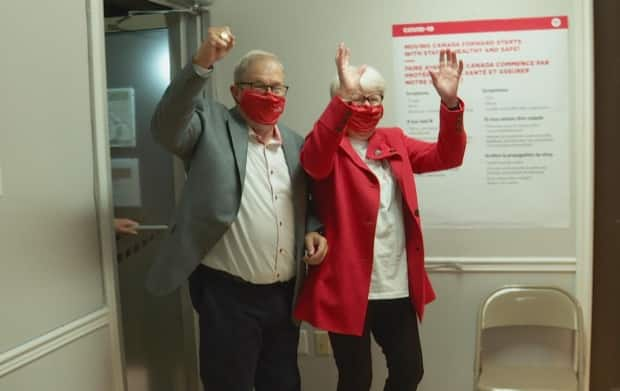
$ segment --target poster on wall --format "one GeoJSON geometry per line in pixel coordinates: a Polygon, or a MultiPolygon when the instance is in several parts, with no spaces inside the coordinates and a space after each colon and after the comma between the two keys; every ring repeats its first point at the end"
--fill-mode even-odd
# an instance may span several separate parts
{"type": "Polygon", "coordinates": [[[109,88],[107,92],[108,106],[108,117],[109,141],[111,147],[136,147],[136,141],[135,101],[135,93],[133,88],[109,88]]]}
{"type": "Polygon", "coordinates": [[[140,177],[139,170],[139,160],[136,158],[113,158],[111,161],[112,180],[114,207],[141,207],[141,202],[140,177]]]}
{"type": "Polygon", "coordinates": [[[426,227],[477,228],[567,228],[570,224],[570,142],[571,138],[569,92],[568,19],[567,16],[418,23],[392,25],[395,76],[396,120],[408,135],[431,142],[437,139],[440,100],[431,83],[428,70],[437,68],[441,49],[452,49],[465,64],[459,91],[466,108],[464,123],[468,136],[466,155],[462,166],[445,172],[417,175],[420,204],[426,227]]]}

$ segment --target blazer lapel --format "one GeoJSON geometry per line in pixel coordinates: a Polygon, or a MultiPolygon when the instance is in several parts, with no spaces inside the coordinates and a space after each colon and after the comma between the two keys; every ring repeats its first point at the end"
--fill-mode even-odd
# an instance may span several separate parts
{"type": "Polygon", "coordinates": [[[282,146],[290,177],[292,180],[299,164],[299,154],[298,147],[289,133],[289,130],[279,125],[281,137],[282,137],[282,146]]]}
{"type": "Polygon", "coordinates": [[[353,147],[348,137],[344,136],[341,140],[340,147],[357,166],[363,170],[371,172],[369,168],[366,163],[362,160],[357,152],[353,147]]]}
{"type": "Polygon", "coordinates": [[[249,139],[249,131],[247,125],[239,113],[236,107],[229,111],[231,115],[230,115],[228,123],[228,129],[230,134],[233,151],[237,165],[242,189],[244,183],[246,171],[248,145],[249,139]]]}
{"type": "MultiPolygon", "coordinates": [[[[306,177],[303,170],[300,165],[299,156],[300,145],[296,142],[292,131],[278,124],[282,140],[282,148],[289,173],[291,181],[294,206],[295,231],[295,255],[298,260],[301,260],[303,249],[304,237],[306,226],[307,190],[306,177]]],[[[303,277],[303,262],[299,262],[298,275],[303,277]]]]}

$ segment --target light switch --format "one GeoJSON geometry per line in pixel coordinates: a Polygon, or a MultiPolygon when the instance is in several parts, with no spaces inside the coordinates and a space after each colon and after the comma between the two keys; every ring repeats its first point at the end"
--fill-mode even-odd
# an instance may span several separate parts
{"type": "Polygon", "coordinates": [[[315,331],[315,355],[322,355],[327,356],[332,355],[332,350],[330,342],[328,333],[325,331],[315,331]]]}

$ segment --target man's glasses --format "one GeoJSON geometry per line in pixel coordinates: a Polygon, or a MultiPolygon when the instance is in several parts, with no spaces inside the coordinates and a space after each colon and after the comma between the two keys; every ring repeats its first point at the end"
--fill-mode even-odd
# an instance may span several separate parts
{"type": "Polygon", "coordinates": [[[270,91],[274,94],[280,96],[285,96],[290,86],[279,84],[273,85],[269,85],[259,82],[240,82],[236,85],[243,86],[247,86],[254,90],[266,93],[270,91]]]}

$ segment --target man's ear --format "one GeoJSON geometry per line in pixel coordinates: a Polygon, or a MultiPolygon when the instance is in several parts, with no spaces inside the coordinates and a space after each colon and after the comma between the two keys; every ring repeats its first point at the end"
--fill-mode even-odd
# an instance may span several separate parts
{"type": "Polygon", "coordinates": [[[231,95],[236,103],[237,104],[239,104],[241,91],[239,87],[233,84],[230,87],[230,91],[231,95]]]}

